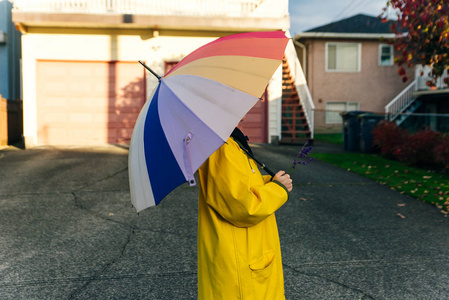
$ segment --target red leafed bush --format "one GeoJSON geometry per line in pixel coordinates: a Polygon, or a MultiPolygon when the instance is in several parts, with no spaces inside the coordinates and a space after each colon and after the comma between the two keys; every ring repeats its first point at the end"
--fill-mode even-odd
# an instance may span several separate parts
{"type": "Polygon", "coordinates": [[[449,170],[449,134],[445,134],[447,135],[442,136],[440,141],[434,148],[434,153],[436,162],[441,163],[442,163],[446,170],[449,170]]]}
{"type": "Polygon", "coordinates": [[[424,130],[421,130],[416,133],[412,135],[408,136],[404,143],[400,147],[400,152],[396,153],[396,156],[398,160],[412,165],[424,167],[431,167],[437,165],[435,158],[434,148],[440,143],[441,139],[441,133],[428,129],[424,130]]]}
{"type": "Polygon", "coordinates": [[[398,160],[405,163],[419,167],[438,169],[443,166],[449,172],[449,134],[444,134],[428,129],[419,131],[413,134],[409,134],[406,130],[398,126],[392,122],[385,121],[379,123],[372,131],[374,144],[379,148],[381,153],[388,158],[398,160]]]}
{"type": "Polygon", "coordinates": [[[372,132],[373,136],[373,142],[375,146],[379,147],[382,154],[389,158],[396,158],[396,152],[400,151],[400,146],[404,143],[408,136],[408,133],[402,128],[398,126],[394,123],[389,121],[382,121],[374,128],[372,132]]]}

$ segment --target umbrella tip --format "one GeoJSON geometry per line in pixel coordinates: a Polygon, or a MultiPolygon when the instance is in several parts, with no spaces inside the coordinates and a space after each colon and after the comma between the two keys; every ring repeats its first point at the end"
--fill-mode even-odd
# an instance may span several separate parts
{"type": "Polygon", "coordinates": [[[161,79],[161,76],[160,76],[149,67],[144,63],[140,60],[138,62],[149,71],[159,80],[161,79]]]}

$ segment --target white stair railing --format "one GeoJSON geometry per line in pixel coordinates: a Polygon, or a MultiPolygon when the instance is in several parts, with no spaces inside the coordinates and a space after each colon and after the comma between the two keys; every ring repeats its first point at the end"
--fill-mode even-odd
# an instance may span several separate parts
{"type": "Polygon", "coordinates": [[[303,108],[307,122],[309,126],[311,133],[311,137],[313,140],[314,132],[314,114],[315,106],[312,97],[308,88],[307,82],[303,71],[301,66],[292,40],[289,32],[286,32],[286,36],[290,38],[285,51],[285,55],[290,69],[292,78],[299,95],[300,102],[303,108]]]}
{"type": "Polygon", "coordinates": [[[414,94],[417,90],[417,81],[416,79],[408,86],[389,103],[387,105],[385,108],[386,119],[391,121],[394,120],[402,113],[413,103],[415,99],[414,94]]]}

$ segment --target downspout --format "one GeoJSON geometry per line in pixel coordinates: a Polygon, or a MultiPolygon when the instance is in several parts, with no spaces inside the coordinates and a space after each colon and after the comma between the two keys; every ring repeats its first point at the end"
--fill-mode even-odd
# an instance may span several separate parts
{"type": "Polygon", "coordinates": [[[302,56],[303,64],[302,66],[304,74],[307,76],[307,63],[306,59],[307,55],[306,55],[307,50],[306,46],[298,41],[294,38],[292,39],[295,45],[299,47],[303,50],[302,56]]]}

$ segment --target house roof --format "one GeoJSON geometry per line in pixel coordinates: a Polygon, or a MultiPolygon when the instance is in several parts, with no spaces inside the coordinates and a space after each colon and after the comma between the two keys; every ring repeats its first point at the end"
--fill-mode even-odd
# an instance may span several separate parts
{"type": "Polygon", "coordinates": [[[395,36],[390,30],[390,26],[395,21],[391,20],[384,23],[377,17],[361,14],[360,14],[338,21],[321,26],[313,28],[299,34],[300,38],[304,37],[317,38],[338,37],[345,38],[378,38],[382,37],[387,38],[391,38],[395,36]]]}

